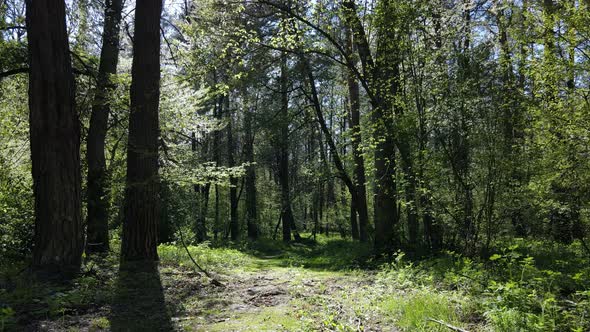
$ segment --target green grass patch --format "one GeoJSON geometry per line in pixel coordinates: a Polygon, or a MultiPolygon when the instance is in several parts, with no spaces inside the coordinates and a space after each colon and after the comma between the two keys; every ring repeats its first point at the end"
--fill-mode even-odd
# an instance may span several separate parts
{"type": "Polygon", "coordinates": [[[455,326],[460,326],[464,324],[460,321],[459,311],[461,307],[460,303],[456,302],[454,295],[444,292],[439,292],[430,288],[425,288],[414,292],[410,292],[402,295],[398,293],[390,296],[386,296],[378,306],[379,306],[386,316],[393,317],[396,326],[406,331],[430,331],[445,330],[446,328],[435,322],[430,320],[434,319],[445,322],[455,326]]]}

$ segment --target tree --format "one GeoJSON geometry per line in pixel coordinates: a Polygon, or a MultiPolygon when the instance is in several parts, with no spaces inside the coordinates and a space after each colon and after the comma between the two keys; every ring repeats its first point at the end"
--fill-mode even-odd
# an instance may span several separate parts
{"type": "Polygon", "coordinates": [[[282,52],[280,62],[280,92],[281,96],[280,113],[279,139],[277,155],[279,164],[279,179],[281,191],[281,212],[283,241],[287,242],[291,240],[291,228],[294,223],[294,219],[291,204],[289,177],[289,103],[288,80],[288,74],[287,53],[282,52]]]}
{"type": "Polygon", "coordinates": [[[256,178],[256,172],[254,162],[254,142],[255,136],[253,132],[253,112],[256,110],[246,102],[244,118],[244,128],[245,132],[244,143],[244,149],[245,159],[247,163],[251,163],[247,167],[245,180],[246,210],[247,233],[249,239],[254,240],[258,238],[257,215],[257,201],[256,178]]]}
{"type": "MultiPolygon", "coordinates": [[[[238,218],[238,207],[237,186],[238,180],[234,175],[230,175],[230,233],[232,241],[237,241],[240,236],[240,230],[238,218]]],[[[234,152],[235,149],[233,121],[233,113],[230,107],[229,95],[225,98],[226,108],[226,114],[228,123],[227,126],[227,132],[228,166],[232,167],[236,166],[234,152]]]]}
{"type": "Polygon", "coordinates": [[[33,258],[33,265],[35,269],[52,273],[62,272],[69,273],[76,272],[80,266],[83,247],[83,234],[81,215],[80,131],[78,117],[75,107],[75,89],[71,63],[66,25],[65,2],[60,0],[28,0],[26,4],[26,21],[28,34],[29,66],[29,80],[30,140],[35,208],[35,228],[33,258]]]}
{"type": "Polygon", "coordinates": [[[152,261],[157,260],[157,228],[159,217],[159,166],[158,162],[159,122],[158,116],[160,83],[160,19],[162,7],[162,0],[137,1],[135,15],[135,24],[133,46],[132,81],[130,91],[131,100],[127,154],[127,172],[121,257],[123,261],[146,260],[152,261]]]}
{"type": "Polygon", "coordinates": [[[380,250],[400,244],[395,226],[399,218],[397,206],[397,188],[395,176],[396,166],[396,149],[394,133],[394,108],[399,107],[397,99],[400,92],[400,78],[399,65],[400,61],[396,35],[394,2],[389,0],[382,0],[378,2],[377,33],[377,44],[374,57],[371,52],[370,46],[363,26],[358,16],[355,1],[351,0],[342,1],[344,18],[352,32],[361,63],[363,75],[367,81],[366,87],[369,95],[372,108],[372,118],[371,122],[375,145],[374,156],[375,173],[374,178],[374,204],[375,246],[380,250]]]}
{"type": "MultiPolygon", "coordinates": [[[[357,77],[350,68],[346,68],[346,75],[348,91],[348,95],[350,114],[350,125],[352,134],[351,139],[351,146],[354,159],[354,174],[353,179],[358,197],[357,201],[352,208],[354,216],[350,218],[355,218],[358,213],[358,228],[359,240],[363,242],[368,241],[367,227],[369,222],[366,198],[366,188],[365,184],[366,180],[365,171],[364,158],[361,149],[362,137],[360,123],[360,91],[357,77]]],[[[346,27],[347,41],[347,51],[349,56],[352,57],[354,53],[354,42],[353,35],[350,28],[346,27]]]]}
{"type": "Polygon", "coordinates": [[[96,90],[93,104],[87,141],[87,152],[86,156],[88,165],[87,186],[87,204],[88,208],[86,252],[106,252],[109,247],[108,224],[108,177],[106,172],[105,149],[105,143],[108,126],[108,121],[110,109],[110,96],[115,87],[112,76],[116,74],[119,55],[119,36],[122,7],[122,0],[106,0],[105,5],[102,48],[96,90]]]}

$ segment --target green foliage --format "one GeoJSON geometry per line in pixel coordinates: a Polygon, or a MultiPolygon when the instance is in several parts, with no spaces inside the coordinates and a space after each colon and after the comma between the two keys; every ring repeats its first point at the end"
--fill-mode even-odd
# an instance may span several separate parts
{"type": "MultiPolygon", "coordinates": [[[[234,269],[245,268],[253,264],[251,258],[247,255],[235,249],[227,248],[211,248],[209,243],[205,242],[196,246],[189,246],[188,248],[193,258],[205,269],[220,272],[227,272],[234,269]]],[[[158,247],[158,252],[160,259],[163,264],[177,264],[182,267],[192,268],[196,268],[188,256],[184,247],[179,244],[163,244],[158,247]]]]}
{"type": "Polygon", "coordinates": [[[27,103],[25,95],[27,80],[19,76],[2,81],[0,85],[0,265],[24,260],[31,251],[33,238],[33,208],[32,181],[29,168],[30,168],[28,138],[28,111],[26,107],[27,103]]]}

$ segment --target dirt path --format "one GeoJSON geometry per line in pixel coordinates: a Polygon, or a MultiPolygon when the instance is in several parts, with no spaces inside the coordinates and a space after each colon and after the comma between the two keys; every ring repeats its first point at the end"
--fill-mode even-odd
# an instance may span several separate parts
{"type": "Polygon", "coordinates": [[[236,275],[224,276],[226,288],[206,286],[200,294],[190,299],[183,314],[172,319],[176,328],[191,331],[294,331],[343,330],[347,331],[368,330],[374,331],[389,330],[382,328],[377,316],[371,312],[369,303],[363,308],[362,292],[368,292],[373,283],[373,277],[367,274],[349,274],[330,272],[320,272],[296,268],[275,268],[251,272],[244,272],[236,275]]]}

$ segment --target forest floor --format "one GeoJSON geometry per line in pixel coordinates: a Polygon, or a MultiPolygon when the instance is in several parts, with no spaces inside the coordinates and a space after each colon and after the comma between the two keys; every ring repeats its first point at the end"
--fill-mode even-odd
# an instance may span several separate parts
{"type": "MultiPolygon", "coordinates": [[[[132,272],[119,271],[117,255],[113,253],[107,257],[86,261],[82,274],[70,284],[42,284],[22,276],[10,279],[9,273],[0,274],[0,331],[277,331],[449,331],[463,329],[470,331],[516,331],[514,324],[537,324],[534,330],[545,331],[555,330],[559,318],[568,313],[576,314],[566,320],[584,327],[588,318],[579,316],[587,312],[588,303],[578,299],[577,305],[584,311],[543,312],[541,317],[532,307],[526,285],[518,286],[491,281],[489,286],[483,287],[484,277],[482,266],[454,257],[427,261],[428,266],[416,266],[401,253],[377,262],[367,246],[336,238],[322,238],[287,245],[270,240],[229,247],[190,246],[191,255],[224,285],[217,285],[197,270],[181,245],[163,245],[159,247],[159,266],[138,268],[132,272]],[[531,312],[520,311],[518,303],[501,308],[501,295],[513,302],[519,299],[504,293],[507,288],[516,289],[531,312]],[[488,293],[495,284],[502,285],[496,293],[488,293]]],[[[542,304],[548,301],[533,288],[542,304]]],[[[503,258],[493,258],[501,264],[503,258]]]]}

